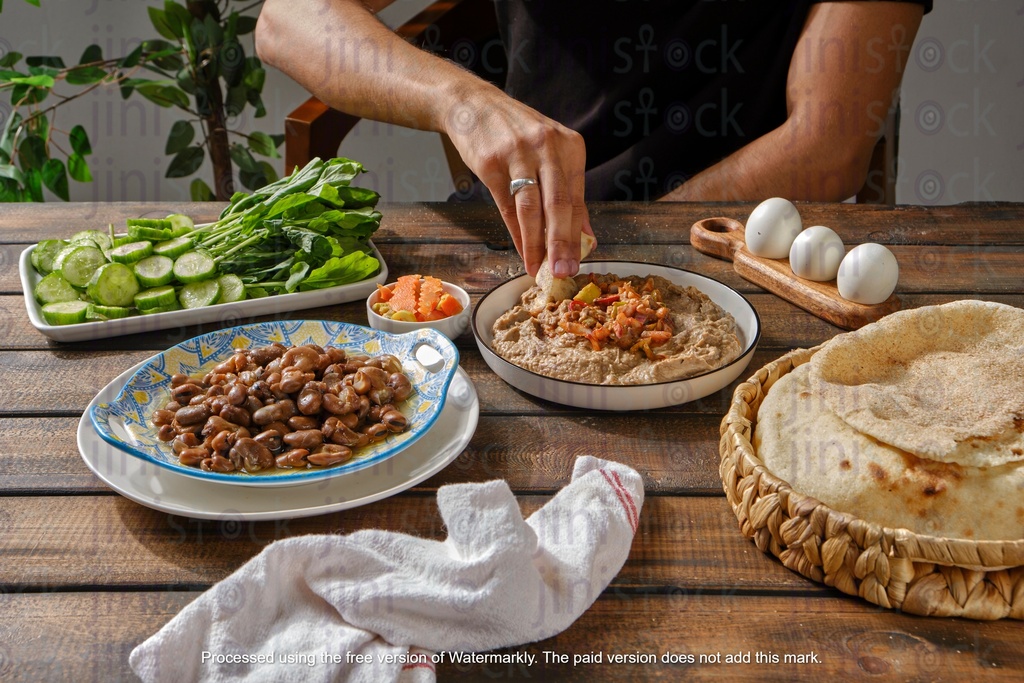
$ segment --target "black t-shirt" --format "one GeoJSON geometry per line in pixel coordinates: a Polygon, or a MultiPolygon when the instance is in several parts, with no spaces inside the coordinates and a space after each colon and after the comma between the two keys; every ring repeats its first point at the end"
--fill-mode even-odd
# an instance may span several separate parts
{"type": "MultiPolygon", "coordinates": [[[[506,93],[582,134],[587,146],[586,196],[588,200],[648,200],[660,197],[690,177],[782,124],[786,117],[786,82],[791,57],[813,0],[496,0],[497,15],[509,62],[506,93]]],[[[930,0],[910,0],[930,9],[930,0]]]]}

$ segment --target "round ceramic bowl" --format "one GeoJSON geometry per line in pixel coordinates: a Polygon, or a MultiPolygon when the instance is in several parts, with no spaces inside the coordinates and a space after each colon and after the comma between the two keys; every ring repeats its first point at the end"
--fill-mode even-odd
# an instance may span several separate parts
{"type": "Polygon", "coordinates": [[[566,405],[588,409],[620,411],[654,409],[689,402],[723,389],[739,377],[751,360],[760,336],[760,320],[753,306],[735,290],[713,279],[677,268],[641,262],[613,261],[594,261],[580,264],[580,273],[612,273],[622,276],[661,276],[680,286],[695,286],[736,319],[742,348],[740,355],[730,363],[713,371],[684,379],[641,385],[597,385],[550,378],[515,365],[496,354],[492,349],[493,326],[498,317],[517,304],[522,293],[534,284],[534,279],[526,275],[510,280],[493,289],[479,301],[472,317],[473,329],[479,350],[489,367],[504,380],[517,389],[539,398],[566,405]]]}
{"type": "MultiPolygon", "coordinates": [[[[442,286],[445,292],[455,297],[462,306],[462,311],[455,315],[439,320],[420,322],[408,322],[389,319],[377,314],[373,309],[373,305],[380,301],[379,289],[374,291],[367,299],[366,305],[368,322],[371,328],[395,334],[402,334],[421,329],[434,329],[453,340],[466,331],[470,323],[470,311],[471,307],[469,294],[463,288],[442,280],[442,286]]],[[[397,283],[388,283],[387,287],[391,287],[397,283]]]]}

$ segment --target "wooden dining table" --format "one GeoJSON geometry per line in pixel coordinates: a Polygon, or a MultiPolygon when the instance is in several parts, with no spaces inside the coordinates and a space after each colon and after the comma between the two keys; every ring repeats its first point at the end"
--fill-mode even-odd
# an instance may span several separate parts
{"type": "MultiPolygon", "coordinates": [[[[97,392],[128,368],[179,342],[246,318],[76,343],[56,343],[35,330],[27,317],[17,263],[21,251],[41,239],[67,237],[79,230],[123,225],[126,218],[184,212],[199,222],[217,218],[222,204],[147,203],[0,204],[0,681],[133,681],[128,654],[198,596],[275,541],[310,534],[343,534],[371,527],[444,540],[434,494],[445,484],[505,479],[528,515],[569,482],[575,458],[586,453],[627,464],[642,475],[646,496],[628,560],[594,604],[564,633],[497,652],[533,654],[535,663],[440,664],[439,680],[676,680],[682,678],[744,680],[1023,680],[1024,644],[1021,622],[924,617],[883,609],[797,575],[744,539],[724,495],[719,473],[719,428],[736,383],[703,399],[659,410],[610,412],[581,410],[535,398],[506,384],[484,364],[471,331],[456,339],[462,366],[478,392],[482,415],[467,448],[444,470],[403,493],[359,507],[306,518],[252,522],[201,520],[160,512],[116,494],[86,467],[75,440],[82,413],[97,392]],[[613,663],[612,654],[632,655],[635,663],[613,663]]],[[[804,225],[830,225],[848,246],[871,241],[888,245],[900,264],[898,294],[905,309],[972,297],[1024,307],[1024,206],[1007,202],[936,207],[800,204],[804,225]]],[[[793,348],[818,345],[843,331],[739,277],[727,261],[705,256],[688,245],[689,227],[699,219],[720,215],[745,220],[752,204],[610,203],[589,206],[599,245],[594,258],[662,263],[709,276],[739,290],[756,308],[763,326],[759,346],[741,380],[793,348]]],[[[463,286],[475,302],[491,288],[524,271],[496,210],[484,204],[382,204],[383,220],[374,240],[394,277],[411,273],[431,274],[463,286]]],[[[287,316],[367,324],[364,300],[291,313],[287,316]]]]}

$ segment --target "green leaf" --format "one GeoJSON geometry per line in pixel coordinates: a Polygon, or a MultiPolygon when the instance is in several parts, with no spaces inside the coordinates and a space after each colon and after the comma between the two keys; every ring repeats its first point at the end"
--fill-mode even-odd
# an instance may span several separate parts
{"type": "Polygon", "coordinates": [[[102,50],[100,46],[96,44],[92,44],[85,49],[79,61],[79,64],[90,64],[102,61],[102,50]]]}
{"type": "Polygon", "coordinates": [[[208,14],[205,18],[203,24],[207,39],[207,44],[212,47],[220,45],[223,41],[224,36],[222,28],[212,15],[208,14]]]}
{"type": "Polygon", "coordinates": [[[246,102],[246,89],[244,85],[239,85],[234,87],[229,88],[225,104],[225,111],[230,116],[236,116],[241,113],[245,106],[246,102]]]}
{"type": "Polygon", "coordinates": [[[311,272],[307,278],[300,286],[301,291],[324,288],[358,281],[374,275],[379,269],[380,265],[377,259],[360,251],[354,251],[340,258],[332,257],[322,266],[311,272]]]}
{"type": "Polygon", "coordinates": [[[176,40],[182,37],[176,34],[172,29],[165,12],[153,7],[148,7],[147,10],[152,24],[160,35],[170,40],[176,40]]]}
{"type": "Polygon", "coordinates": [[[268,183],[276,182],[278,178],[276,171],[272,165],[265,161],[259,161],[259,164],[268,183]]]}
{"type": "Polygon", "coordinates": [[[261,92],[265,82],[266,72],[264,68],[257,68],[247,71],[243,79],[244,84],[251,90],[255,90],[257,93],[261,92]]]}
{"type": "Polygon", "coordinates": [[[285,139],[285,134],[271,134],[270,138],[271,137],[274,143],[275,148],[280,147],[280,145],[284,143],[285,139]]]}
{"type": "Polygon", "coordinates": [[[42,176],[38,169],[25,170],[25,181],[24,185],[27,192],[28,197],[31,201],[40,202],[44,201],[42,189],[42,176]]]}
{"type": "Polygon", "coordinates": [[[178,88],[175,81],[165,80],[155,80],[129,79],[126,84],[130,83],[143,97],[162,107],[170,107],[176,105],[183,108],[187,108],[189,104],[188,95],[178,88]]]}
{"type": "Polygon", "coordinates": [[[34,56],[26,58],[26,64],[30,66],[47,66],[59,69],[64,69],[66,67],[61,57],[57,56],[34,56]]]}
{"type": "Polygon", "coordinates": [[[164,13],[169,28],[174,33],[174,37],[179,39],[184,38],[193,17],[187,8],[171,0],[165,0],[164,7],[164,13]]]}
{"type": "Polygon", "coordinates": [[[0,57],[0,67],[10,67],[15,65],[23,57],[22,53],[11,51],[0,57]]]}
{"type": "Polygon", "coordinates": [[[11,103],[16,106],[27,104],[36,104],[41,102],[46,99],[50,91],[44,88],[38,88],[22,84],[17,84],[11,90],[11,103]]]}
{"type": "Polygon", "coordinates": [[[43,75],[51,77],[55,80],[62,70],[48,66],[29,66],[29,72],[32,76],[43,75]]]}
{"type": "Polygon", "coordinates": [[[225,41],[220,50],[218,63],[221,77],[225,80],[229,87],[237,86],[242,80],[243,73],[245,62],[245,56],[244,47],[236,40],[232,39],[225,41]]]}
{"type": "Polygon", "coordinates": [[[46,187],[57,196],[65,201],[69,201],[69,194],[68,179],[64,163],[58,159],[49,159],[44,165],[42,169],[42,180],[46,187]]]}
{"type": "Polygon", "coordinates": [[[244,35],[250,33],[255,30],[257,22],[257,17],[245,15],[240,15],[237,21],[237,35],[244,35]]]}
{"type": "Polygon", "coordinates": [[[180,45],[157,39],[153,39],[146,41],[142,44],[146,60],[163,69],[170,70],[177,70],[183,67],[183,63],[182,58],[183,54],[183,50],[180,45]]]}
{"type": "Polygon", "coordinates": [[[195,131],[192,123],[188,121],[180,120],[174,123],[169,134],[165,147],[165,154],[175,154],[183,150],[189,146],[195,137],[195,131]]]}
{"type": "Polygon", "coordinates": [[[46,74],[36,74],[38,75],[15,77],[8,79],[12,83],[41,88],[52,88],[55,83],[53,76],[46,74]]]}
{"type": "Polygon", "coordinates": [[[93,66],[88,66],[84,67],[74,67],[66,72],[66,82],[73,85],[86,85],[98,82],[102,80],[107,76],[107,72],[103,69],[93,66]]]}
{"type": "Polygon", "coordinates": [[[19,145],[18,150],[18,155],[21,167],[26,170],[33,169],[42,169],[49,156],[44,140],[37,136],[31,135],[24,138],[19,145]]]}
{"type": "Polygon", "coordinates": [[[75,153],[82,156],[86,156],[92,153],[91,145],[85,128],[81,125],[77,125],[72,128],[69,134],[70,143],[75,153]]]}
{"type": "Polygon", "coordinates": [[[140,62],[144,49],[144,44],[140,43],[137,47],[133,49],[130,53],[121,59],[118,64],[122,68],[130,68],[135,66],[140,62]]]}
{"type": "Polygon", "coordinates": [[[280,154],[277,151],[276,146],[271,136],[263,132],[256,131],[251,133],[249,139],[250,149],[258,154],[273,158],[279,158],[280,154]]]}
{"type": "Polygon", "coordinates": [[[255,174],[261,171],[257,163],[250,153],[248,149],[237,143],[231,144],[230,153],[231,158],[240,170],[255,174]]]}
{"type": "Polygon", "coordinates": [[[93,179],[91,172],[84,157],[76,153],[74,153],[68,156],[68,172],[73,179],[79,182],[91,182],[93,179]]]}
{"type": "Polygon", "coordinates": [[[4,164],[0,164],[0,178],[7,178],[13,180],[20,185],[24,185],[24,177],[21,171],[13,164],[6,163],[4,164]]]}
{"type": "Polygon", "coordinates": [[[177,153],[171,162],[165,175],[169,178],[185,177],[192,174],[197,171],[204,161],[205,155],[203,147],[199,146],[191,146],[177,153]]]}
{"type": "Polygon", "coordinates": [[[213,201],[215,197],[212,191],[204,181],[197,178],[192,181],[190,185],[190,196],[192,201],[213,201]]]}
{"type": "Polygon", "coordinates": [[[49,141],[50,129],[50,121],[46,115],[36,115],[29,118],[26,122],[25,129],[28,135],[33,135],[37,136],[45,141],[49,141]]]}
{"type": "Polygon", "coordinates": [[[246,189],[255,190],[267,184],[268,180],[264,174],[262,169],[257,164],[256,171],[247,171],[243,169],[239,169],[239,179],[241,183],[246,189]]]}

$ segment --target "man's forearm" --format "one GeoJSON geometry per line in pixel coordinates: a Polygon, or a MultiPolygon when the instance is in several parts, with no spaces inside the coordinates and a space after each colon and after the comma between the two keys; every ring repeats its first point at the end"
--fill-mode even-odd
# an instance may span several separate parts
{"type": "Polygon", "coordinates": [[[260,59],[284,72],[329,106],[353,115],[424,130],[445,131],[450,124],[452,104],[474,92],[485,94],[493,87],[451,63],[415,48],[394,33],[358,2],[351,0],[267,0],[261,13],[257,27],[256,44],[260,59]]]}

